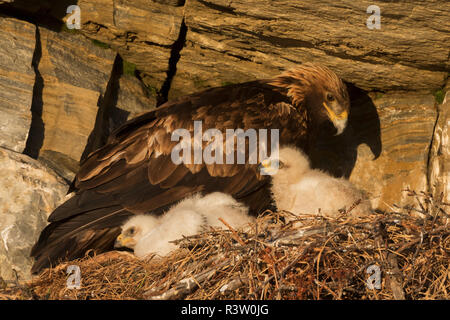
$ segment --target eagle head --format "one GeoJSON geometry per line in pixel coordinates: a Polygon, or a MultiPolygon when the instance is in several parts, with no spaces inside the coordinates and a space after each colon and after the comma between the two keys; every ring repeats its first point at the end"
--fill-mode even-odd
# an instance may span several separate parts
{"type": "Polygon", "coordinates": [[[287,89],[287,94],[291,99],[295,108],[306,107],[310,121],[317,127],[321,127],[323,124],[331,122],[334,126],[336,130],[336,135],[341,134],[347,126],[350,104],[348,92],[345,84],[334,72],[324,66],[320,66],[308,63],[285,72],[273,79],[270,84],[279,87],[287,89]]]}

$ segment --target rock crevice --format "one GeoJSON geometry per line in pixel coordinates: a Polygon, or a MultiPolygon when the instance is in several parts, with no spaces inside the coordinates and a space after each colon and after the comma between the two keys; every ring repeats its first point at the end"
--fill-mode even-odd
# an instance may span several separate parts
{"type": "Polygon", "coordinates": [[[32,61],[32,65],[35,75],[35,81],[33,89],[33,93],[31,107],[31,115],[32,113],[31,123],[25,149],[24,149],[23,153],[35,159],[37,159],[44,140],[45,130],[45,126],[42,118],[43,110],[43,91],[44,81],[39,69],[39,65],[42,55],[42,48],[39,29],[36,25],[36,32],[35,37],[36,43],[32,61]]]}
{"type": "Polygon", "coordinates": [[[188,29],[185,23],[184,19],[183,19],[180,26],[179,36],[172,46],[168,64],[167,76],[163,83],[159,92],[158,93],[157,102],[157,106],[158,106],[168,101],[169,93],[173,79],[176,74],[177,70],[177,65],[181,56],[181,51],[185,45],[188,29]]]}

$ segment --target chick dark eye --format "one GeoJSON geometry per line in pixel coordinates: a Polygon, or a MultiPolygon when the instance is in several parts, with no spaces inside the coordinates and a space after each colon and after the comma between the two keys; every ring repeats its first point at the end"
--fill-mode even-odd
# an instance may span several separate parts
{"type": "Polygon", "coordinates": [[[130,228],[128,231],[129,234],[132,235],[135,233],[135,228],[130,228]]]}
{"type": "Polygon", "coordinates": [[[333,95],[329,93],[327,95],[327,100],[330,101],[334,101],[335,99],[333,95]]]}

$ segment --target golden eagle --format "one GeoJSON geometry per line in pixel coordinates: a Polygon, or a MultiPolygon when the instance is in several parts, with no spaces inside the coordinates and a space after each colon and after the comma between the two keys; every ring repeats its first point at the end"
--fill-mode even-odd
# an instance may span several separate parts
{"type": "Polygon", "coordinates": [[[35,273],[62,260],[80,258],[91,248],[99,252],[112,250],[116,238],[121,233],[120,226],[133,215],[146,213],[161,214],[176,202],[196,193],[224,192],[248,206],[250,214],[257,214],[269,207],[272,201],[270,193],[270,177],[259,174],[258,163],[233,164],[210,163],[176,164],[171,157],[172,149],[179,143],[171,138],[173,131],[182,128],[193,134],[195,121],[201,121],[203,130],[214,129],[224,132],[228,129],[279,129],[279,145],[294,145],[306,152],[319,131],[329,130],[331,134],[340,134],[346,127],[350,104],[346,86],[338,76],[326,67],[309,64],[305,64],[270,79],[260,80],[210,89],[167,102],[158,108],[128,121],[111,134],[105,146],[90,154],[77,173],[73,186],[74,196],[53,211],[48,220],[50,223],[42,232],[30,254],[36,259],[31,272],[35,273]]]}

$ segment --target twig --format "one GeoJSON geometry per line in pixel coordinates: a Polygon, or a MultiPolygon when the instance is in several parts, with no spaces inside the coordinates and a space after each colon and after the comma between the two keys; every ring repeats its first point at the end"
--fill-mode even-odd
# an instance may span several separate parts
{"type": "Polygon", "coordinates": [[[387,275],[387,276],[389,280],[390,287],[393,294],[395,300],[405,300],[405,295],[400,281],[401,273],[398,267],[397,257],[394,253],[389,253],[388,256],[387,260],[390,268],[390,272],[387,275]]]}
{"type": "Polygon", "coordinates": [[[199,284],[209,279],[216,273],[218,269],[229,264],[229,260],[222,263],[195,276],[193,276],[180,280],[174,287],[163,293],[159,295],[155,295],[156,290],[152,289],[144,293],[144,298],[147,298],[149,300],[169,300],[182,299],[199,287],[199,284]]]}
{"type": "Polygon", "coordinates": [[[233,291],[243,286],[244,285],[248,284],[249,280],[247,277],[242,277],[239,275],[226,284],[220,287],[219,291],[223,294],[229,291],[233,291]]]}
{"type": "Polygon", "coordinates": [[[232,233],[234,237],[233,238],[237,241],[243,246],[247,245],[246,244],[241,238],[238,234],[224,219],[220,218],[219,219],[232,233]]]}

